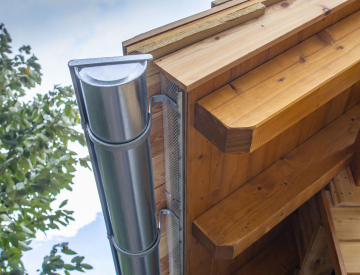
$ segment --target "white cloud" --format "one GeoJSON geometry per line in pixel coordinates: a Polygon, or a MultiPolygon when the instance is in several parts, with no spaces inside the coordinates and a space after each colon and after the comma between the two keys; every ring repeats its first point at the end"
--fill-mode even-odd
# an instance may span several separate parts
{"type": "Polygon", "coordinates": [[[61,230],[51,230],[46,233],[46,237],[41,231],[37,235],[37,240],[42,241],[47,241],[56,237],[72,237],[77,234],[78,230],[94,221],[95,221],[97,213],[101,212],[101,207],[93,174],[89,169],[85,169],[82,167],[77,167],[74,180],[73,191],[62,191],[58,197],[58,200],[53,203],[52,206],[55,210],[63,200],[68,199],[68,204],[63,208],[66,209],[75,211],[73,215],[76,221],[71,221],[67,227],[59,226],[61,230]]]}
{"type": "MultiPolygon", "coordinates": [[[[70,85],[71,83],[67,62],[72,59],[96,57],[114,56],[122,54],[122,41],[144,32],[209,8],[210,0],[189,1],[191,0],[175,1],[156,0],[152,1],[141,0],[137,1],[121,0],[12,0],[3,2],[0,16],[8,29],[13,39],[15,49],[24,44],[30,44],[42,67],[43,81],[37,92],[51,90],[54,84],[70,85]]],[[[73,192],[62,192],[57,203],[58,204],[65,199],[70,199],[66,209],[75,211],[74,216],[76,220],[67,227],[63,227],[59,230],[51,230],[45,238],[43,234],[38,234],[39,240],[55,239],[75,236],[79,229],[94,221],[97,213],[101,211],[99,199],[94,178],[92,172],[79,167],[74,180],[73,192]]],[[[76,146],[75,150],[85,155],[87,150],[76,146]]]]}

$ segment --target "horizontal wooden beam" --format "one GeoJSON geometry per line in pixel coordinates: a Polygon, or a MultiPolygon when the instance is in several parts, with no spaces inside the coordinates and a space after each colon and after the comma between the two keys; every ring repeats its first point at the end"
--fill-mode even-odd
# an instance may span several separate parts
{"type": "Polygon", "coordinates": [[[320,190],[340,171],[349,165],[353,155],[355,138],[360,127],[360,105],[356,106],[309,139],[251,180],[213,207],[194,220],[192,228],[193,235],[210,253],[215,259],[232,259],[238,255],[320,190]]]}
{"type": "Polygon", "coordinates": [[[203,18],[240,4],[249,1],[247,0],[233,0],[229,3],[225,3],[225,4],[215,8],[206,10],[202,12],[187,17],[157,28],[151,30],[141,34],[135,36],[123,42],[122,44],[125,50],[124,54],[126,54],[127,47],[135,44],[160,34],[177,28],[203,18]]]}
{"type": "Polygon", "coordinates": [[[234,81],[202,99],[195,106],[195,128],[211,141],[221,150],[228,153],[246,153],[254,151],[323,105],[360,80],[360,11],[337,23],[234,81]]]}
{"type": "Polygon", "coordinates": [[[322,21],[326,17],[358,0],[316,0],[312,1],[302,0],[289,0],[280,2],[274,5],[267,7],[265,15],[207,38],[201,41],[165,56],[154,61],[155,65],[170,79],[185,91],[190,91],[202,84],[225,72],[277,44],[291,36],[296,34],[308,27],[322,21]]]}
{"type": "Polygon", "coordinates": [[[233,3],[231,7],[209,14],[206,11],[203,15],[199,14],[196,20],[182,24],[173,28],[154,35],[135,43],[129,44],[125,41],[123,45],[126,54],[138,54],[151,53],[155,59],[192,44],[220,32],[242,23],[258,17],[264,14],[266,6],[262,3],[265,0],[252,0],[248,1],[232,1],[233,3]]]}

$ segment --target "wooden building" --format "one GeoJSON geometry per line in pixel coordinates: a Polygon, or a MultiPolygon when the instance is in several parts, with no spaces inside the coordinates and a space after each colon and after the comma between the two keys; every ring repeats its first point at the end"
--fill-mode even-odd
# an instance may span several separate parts
{"type": "MultiPolygon", "coordinates": [[[[360,125],[360,0],[230,0],[215,0],[211,9],[133,38],[123,43],[124,54],[151,53],[154,58],[147,68],[148,96],[161,93],[161,75],[177,87],[182,99],[183,126],[180,133],[184,140],[182,151],[183,172],[184,270],[185,275],[268,274],[333,274],[360,274],[360,186],[360,152],[360,137],[356,140],[360,125]]],[[[153,109],[151,138],[155,183],[157,209],[166,208],[164,164],[163,110],[160,102],[153,109]]],[[[167,236],[163,234],[160,249],[162,274],[169,274],[167,236]]]]}

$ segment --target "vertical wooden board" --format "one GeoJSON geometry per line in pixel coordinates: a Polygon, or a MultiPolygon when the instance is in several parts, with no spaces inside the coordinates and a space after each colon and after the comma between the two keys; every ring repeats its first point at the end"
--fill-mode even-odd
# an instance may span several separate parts
{"type": "Polygon", "coordinates": [[[291,228],[276,239],[276,241],[271,244],[258,254],[246,264],[234,273],[232,275],[261,275],[265,274],[270,275],[285,275],[294,270],[299,261],[299,258],[297,253],[296,244],[294,233],[291,228]]]}
{"type": "Polygon", "coordinates": [[[151,148],[152,157],[154,157],[164,152],[164,144],[163,127],[163,123],[162,116],[158,117],[152,121],[152,127],[150,132],[150,136],[151,148]]]}
{"type": "MultiPolygon", "coordinates": [[[[219,183],[213,182],[213,186],[221,186],[220,192],[224,192],[222,195],[218,194],[212,197],[210,188],[206,183],[210,176],[210,163],[218,163],[212,159],[207,155],[213,150],[212,145],[208,143],[206,139],[193,128],[193,105],[196,101],[245,73],[260,65],[314,34],[352,13],[360,8],[360,2],[357,1],[328,16],[322,21],[290,37],[281,43],[263,51],[256,56],[215,77],[192,91],[186,94],[186,107],[185,112],[188,116],[186,120],[186,140],[187,146],[185,158],[189,160],[186,165],[186,196],[185,200],[186,208],[186,225],[185,262],[187,274],[206,275],[210,274],[212,267],[210,255],[193,238],[191,232],[191,222],[198,216],[213,205],[209,202],[215,203],[214,199],[222,197],[232,192],[248,180],[250,176],[247,172],[250,168],[250,154],[238,155],[227,155],[222,158],[223,163],[218,165],[223,166],[222,179],[223,183],[219,183]]],[[[303,127],[301,142],[308,138],[324,126],[324,121],[315,123],[312,119],[308,118],[303,127]]],[[[319,122],[325,118],[327,111],[325,107],[314,117],[320,116],[319,122]]],[[[289,148],[283,151],[279,150],[276,157],[290,149],[289,148]]],[[[354,101],[358,102],[358,98],[354,96],[354,101]]],[[[266,168],[259,166],[260,171],[266,168]]],[[[253,160],[254,164],[256,160],[254,156],[253,160]]]]}
{"type": "Polygon", "coordinates": [[[165,183],[164,172],[164,154],[160,154],[152,158],[153,163],[153,167],[154,183],[154,188],[156,188],[161,185],[165,183]]]}
{"type": "Polygon", "coordinates": [[[166,204],[165,189],[165,184],[164,184],[156,188],[155,189],[155,198],[156,206],[157,214],[161,209],[166,208],[166,204]]]}
{"type": "Polygon", "coordinates": [[[331,180],[329,184],[331,200],[332,200],[334,206],[339,206],[340,202],[339,196],[337,191],[335,187],[334,180],[331,180]]]}
{"type": "Polygon", "coordinates": [[[299,270],[299,275],[318,274],[326,274],[330,275],[334,269],[332,264],[328,246],[327,241],[326,231],[324,227],[320,225],[314,233],[309,246],[306,253],[304,260],[301,265],[300,272],[299,270]]]}
{"type": "Polygon", "coordinates": [[[337,196],[339,200],[339,206],[360,206],[360,187],[356,186],[355,183],[350,167],[346,168],[348,169],[345,169],[335,176],[333,182],[334,182],[334,186],[337,193],[337,196]]]}
{"type": "Polygon", "coordinates": [[[327,238],[331,256],[335,271],[336,275],[343,275],[347,274],[344,262],[335,228],[332,218],[330,209],[327,198],[325,189],[323,189],[316,195],[320,211],[323,226],[326,230],[327,238]]]}
{"type": "MultiPolygon", "coordinates": [[[[189,141],[187,152],[188,163],[187,178],[187,223],[190,224],[197,217],[238,188],[244,183],[256,175],[325,126],[325,119],[330,109],[330,104],[335,107],[338,100],[334,100],[305,118],[267,144],[250,154],[226,154],[222,153],[204,137],[192,127],[193,123],[193,117],[189,116],[188,142],[189,141]],[[313,123],[312,118],[321,117],[313,123]],[[221,172],[216,166],[221,167],[221,172]]],[[[210,265],[211,258],[207,252],[194,240],[188,227],[187,258],[188,256],[187,267],[190,274],[207,275],[216,264],[210,265]]],[[[195,93],[187,93],[189,104],[189,113],[192,114],[194,103],[200,95],[195,93]]],[[[348,98],[348,94],[342,93],[339,99],[339,105],[343,104],[342,97],[348,98]]],[[[228,265],[233,265],[229,261],[228,265]]]]}
{"type": "Polygon", "coordinates": [[[357,102],[359,102],[360,94],[360,82],[358,82],[350,88],[351,92],[349,96],[348,101],[346,106],[346,110],[348,110],[353,107],[356,103],[357,102]]]}

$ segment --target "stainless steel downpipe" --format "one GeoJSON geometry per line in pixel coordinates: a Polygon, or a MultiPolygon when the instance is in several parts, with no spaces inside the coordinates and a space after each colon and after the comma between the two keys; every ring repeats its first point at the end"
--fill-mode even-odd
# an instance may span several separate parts
{"type": "MultiPolygon", "coordinates": [[[[151,127],[151,102],[149,112],[148,105],[146,83],[146,72],[147,61],[151,60],[152,55],[144,55],[78,60],[73,60],[68,63],[78,102],[82,123],[84,129],[101,202],[117,274],[132,275],[160,275],[159,253],[158,246],[160,239],[160,230],[157,225],[151,153],[149,136],[151,127]]],[[[151,101],[161,101],[167,99],[161,98],[155,98],[151,101]]]]}

